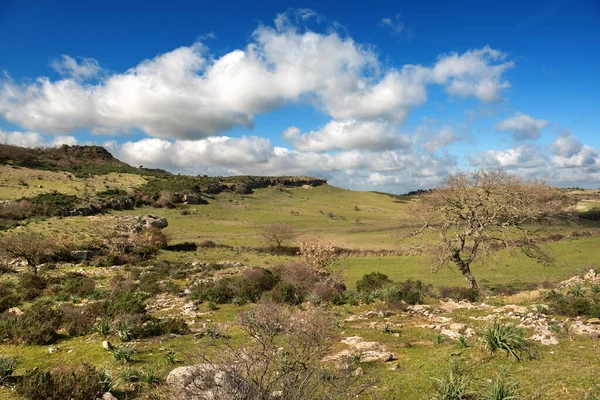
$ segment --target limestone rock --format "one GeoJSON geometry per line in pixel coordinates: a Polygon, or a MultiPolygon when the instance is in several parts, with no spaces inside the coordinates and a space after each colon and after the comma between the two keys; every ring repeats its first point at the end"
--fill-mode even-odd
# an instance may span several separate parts
{"type": "Polygon", "coordinates": [[[16,307],[12,307],[8,309],[8,312],[17,316],[19,316],[23,314],[23,312],[20,308],[16,307]]]}
{"type": "Polygon", "coordinates": [[[324,358],[324,361],[329,361],[341,363],[348,359],[351,353],[360,352],[361,356],[361,362],[366,362],[381,361],[388,362],[398,359],[395,355],[380,344],[376,342],[369,342],[358,336],[345,337],[342,342],[351,348],[348,350],[343,350],[336,354],[324,358]]]}
{"type": "Polygon", "coordinates": [[[107,392],[102,396],[102,400],[119,400],[116,397],[109,392],[107,392]]]}
{"type": "Polygon", "coordinates": [[[110,351],[114,348],[113,347],[112,344],[108,341],[107,340],[102,342],[102,346],[105,350],[110,351]]]}
{"type": "Polygon", "coordinates": [[[171,371],[168,375],[166,382],[170,390],[174,400],[200,400],[229,399],[250,400],[258,397],[257,390],[241,376],[235,373],[210,364],[199,364],[199,365],[179,367],[171,371]]]}

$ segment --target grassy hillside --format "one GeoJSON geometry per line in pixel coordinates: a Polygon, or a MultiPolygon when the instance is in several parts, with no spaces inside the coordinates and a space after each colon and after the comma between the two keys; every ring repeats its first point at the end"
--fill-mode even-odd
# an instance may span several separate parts
{"type": "Polygon", "coordinates": [[[242,332],[238,313],[253,310],[261,297],[288,304],[293,311],[316,310],[326,313],[335,337],[329,356],[345,350],[349,358],[342,361],[353,374],[378,379],[374,387],[359,398],[396,399],[420,399],[436,397],[435,379],[443,376],[451,359],[460,360],[470,392],[483,396],[498,371],[507,367],[521,399],[594,399],[589,394],[600,394],[597,336],[576,333],[577,326],[595,327],[592,317],[600,316],[600,279],[563,289],[557,283],[593,268],[599,272],[600,223],[594,211],[600,203],[599,191],[570,190],[587,219],[551,226],[545,244],[555,256],[555,264],[543,267],[519,253],[499,252],[496,260],[486,259],[472,270],[488,296],[485,301],[453,302],[466,299],[464,278],[455,270],[444,269],[432,274],[428,254],[414,251],[407,235],[414,230],[417,197],[345,190],[308,178],[233,177],[229,178],[188,177],[130,169],[119,171],[121,164],[98,151],[98,160],[85,166],[69,149],[18,151],[18,157],[0,162],[0,200],[7,204],[18,199],[64,201],[108,201],[111,196],[137,196],[141,201],[131,210],[107,210],[92,216],[52,217],[34,214],[16,222],[21,225],[0,233],[0,238],[24,231],[38,232],[51,239],[68,235],[81,248],[91,248],[91,260],[47,263],[37,278],[28,275],[26,266],[12,260],[0,272],[0,356],[16,359],[14,374],[0,388],[0,399],[19,398],[14,389],[35,369],[76,366],[83,362],[106,370],[111,376],[118,399],[166,399],[164,377],[177,366],[202,362],[197,353],[230,339],[236,348],[255,342],[242,332]],[[301,260],[294,250],[278,256],[260,233],[271,224],[284,224],[297,233],[297,239],[284,245],[295,246],[301,241],[330,242],[349,251],[336,262],[334,269],[341,270],[347,290],[332,296],[330,286],[303,277],[299,264],[281,268],[282,263],[301,260]],[[171,244],[212,242],[216,245],[188,251],[161,250],[156,257],[119,259],[102,247],[102,240],[120,241],[114,232],[128,232],[138,216],[150,215],[167,218],[169,226],[163,230],[171,244]],[[523,332],[536,357],[521,360],[489,352],[482,343],[482,332],[495,320],[518,325],[534,319],[538,325],[524,325],[523,332]],[[395,360],[364,361],[363,353],[340,339],[357,336],[395,354],[395,360]],[[372,271],[386,274],[393,284],[359,293],[356,283],[372,271]],[[61,313],[49,341],[30,343],[24,339],[48,327],[37,322],[51,324],[53,311],[61,313]],[[119,347],[130,346],[133,352],[128,363],[115,359],[115,352],[102,349],[104,339],[119,347]],[[424,281],[417,301],[394,296],[414,284],[408,279],[424,281]],[[198,194],[207,204],[187,204],[164,200],[190,193],[198,194]],[[552,345],[541,345],[532,338],[542,328],[558,341],[552,345]],[[458,324],[467,342],[463,343],[448,334],[451,324],[458,324]],[[22,319],[14,313],[25,312],[28,318],[38,306],[44,309],[36,314],[42,321],[22,319]],[[106,156],[106,166],[84,175],[92,164],[100,165],[106,156]],[[312,291],[295,297],[305,283],[312,291]],[[288,280],[307,279],[290,288],[288,280]]]}

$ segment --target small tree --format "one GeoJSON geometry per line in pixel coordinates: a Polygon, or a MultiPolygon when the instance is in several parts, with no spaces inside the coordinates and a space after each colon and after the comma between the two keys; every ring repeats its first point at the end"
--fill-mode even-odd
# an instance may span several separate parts
{"type": "Polygon", "coordinates": [[[457,174],[449,177],[443,185],[423,195],[417,205],[415,212],[425,221],[416,234],[421,234],[427,231],[437,233],[437,239],[419,241],[434,258],[435,269],[447,266],[454,265],[466,279],[471,288],[480,290],[471,270],[472,263],[485,261],[492,252],[503,248],[520,250],[529,257],[546,264],[552,262],[548,252],[540,246],[539,235],[539,227],[543,224],[557,219],[571,203],[570,199],[541,181],[533,180],[529,181],[501,170],[495,171],[478,170],[474,172],[457,174]]]}
{"type": "Polygon", "coordinates": [[[37,274],[39,264],[48,260],[54,255],[57,250],[56,244],[51,240],[38,233],[30,231],[26,232],[3,236],[0,240],[0,256],[7,258],[21,258],[25,259],[33,274],[37,274]]]}
{"type": "Polygon", "coordinates": [[[271,224],[263,227],[260,234],[264,239],[275,247],[279,248],[286,242],[291,242],[295,240],[297,236],[296,232],[294,230],[291,226],[284,224],[271,224]]]}

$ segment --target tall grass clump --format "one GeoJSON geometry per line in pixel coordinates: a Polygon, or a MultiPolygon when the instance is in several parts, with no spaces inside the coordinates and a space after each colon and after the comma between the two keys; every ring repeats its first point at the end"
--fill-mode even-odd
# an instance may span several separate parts
{"type": "Polygon", "coordinates": [[[460,370],[460,366],[457,360],[452,359],[449,364],[448,369],[445,374],[438,378],[433,378],[434,384],[436,385],[437,389],[434,399],[437,400],[462,400],[470,398],[470,394],[468,390],[469,382],[469,377],[460,370]]]}
{"type": "Polygon", "coordinates": [[[482,400],[510,400],[517,399],[517,390],[518,384],[514,382],[509,382],[507,379],[507,370],[503,370],[498,373],[496,378],[492,381],[488,393],[482,397],[482,400]]]}
{"type": "Polygon", "coordinates": [[[496,320],[493,324],[483,330],[481,334],[483,343],[485,347],[490,353],[494,354],[499,350],[503,350],[507,352],[507,357],[510,355],[514,356],[520,362],[522,353],[526,353],[530,356],[529,347],[529,343],[524,336],[524,330],[511,324],[501,324],[496,320]]]}

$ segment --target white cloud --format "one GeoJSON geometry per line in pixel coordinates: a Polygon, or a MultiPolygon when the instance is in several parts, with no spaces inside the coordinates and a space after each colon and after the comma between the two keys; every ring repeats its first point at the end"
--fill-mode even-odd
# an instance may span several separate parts
{"type": "Polygon", "coordinates": [[[455,160],[450,156],[435,157],[425,153],[416,153],[410,149],[379,151],[367,151],[361,150],[341,151],[334,154],[298,151],[274,146],[266,139],[258,137],[231,138],[227,137],[212,137],[204,139],[191,141],[171,141],[155,138],[149,138],[138,141],[119,144],[112,142],[104,144],[115,156],[132,165],[143,165],[147,167],[162,168],[172,171],[193,174],[233,175],[238,174],[265,175],[313,175],[329,178],[331,183],[339,186],[365,189],[372,188],[395,191],[401,186],[409,190],[415,187],[426,186],[430,183],[440,183],[455,167],[455,160]],[[375,171],[383,176],[396,177],[401,184],[393,186],[389,178],[383,183],[370,178],[375,171]]]}
{"type": "Polygon", "coordinates": [[[522,168],[536,168],[546,166],[547,160],[538,148],[528,145],[522,145],[514,148],[503,150],[487,150],[470,159],[471,165],[480,167],[491,168],[497,167],[509,169],[522,168]]]}
{"type": "Polygon", "coordinates": [[[56,71],[62,75],[78,80],[83,80],[93,78],[99,75],[102,70],[98,63],[98,61],[92,58],[80,58],[76,59],[67,55],[62,55],[60,60],[53,60],[50,65],[56,71]]]}
{"type": "Polygon", "coordinates": [[[600,172],[600,152],[590,146],[582,144],[581,141],[567,132],[558,136],[553,142],[550,147],[550,151],[554,156],[551,163],[560,168],[580,168],[589,172],[600,172]]]}
{"type": "Polygon", "coordinates": [[[56,147],[64,144],[73,145],[77,144],[77,139],[72,136],[67,136],[47,137],[36,132],[11,131],[11,132],[0,130],[0,143],[32,148],[39,147],[56,147]]]}
{"type": "Polygon", "coordinates": [[[391,17],[382,18],[379,24],[382,27],[387,28],[391,30],[392,35],[399,35],[403,33],[408,33],[409,37],[412,36],[412,31],[407,29],[404,23],[401,18],[401,14],[398,13],[391,17]]]}
{"type": "Polygon", "coordinates": [[[458,135],[453,127],[445,125],[438,131],[432,132],[428,126],[423,126],[417,131],[418,136],[424,140],[420,145],[423,148],[431,152],[434,152],[441,148],[446,147],[456,142],[464,139],[464,136],[458,135]]]}
{"type": "Polygon", "coordinates": [[[300,10],[291,17],[289,13],[278,16],[275,27],[258,26],[247,46],[216,58],[202,43],[182,47],[141,62],[125,72],[102,76],[97,83],[86,83],[84,79],[94,76],[101,68],[93,59],[76,59],[66,56],[53,65],[67,77],[56,81],[41,77],[30,83],[19,84],[8,79],[0,83],[0,117],[27,129],[47,133],[65,134],[80,129],[88,129],[95,133],[120,134],[137,128],[153,137],[167,139],[198,139],[221,134],[236,126],[252,128],[255,115],[269,112],[287,102],[307,102],[322,110],[336,120],[382,121],[399,124],[405,121],[412,108],[424,104],[427,99],[427,86],[434,84],[443,85],[451,95],[472,96],[484,101],[498,100],[502,89],[509,87],[502,74],[513,63],[504,61],[505,54],[487,47],[460,54],[442,55],[434,66],[408,65],[395,68],[381,63],[372,49],[334,31],[319,33],[299,28],[297,22],[316,17],[310,10],[300,10]]]}
{"type": "Polygon", "coordinates": [[[504,53],[486,46],[481,49],[470,50],[462,54],[452,53],[440,56],[431,73],[434,82],[444,85],[447,92],[453,95],[465,97],[475,97],[484,102],[494,102],[500,99],[502,90],[510,86],[509,82],[503,79],[503,75],[508,69],[513,67],[514,63],[510,61],[504,61],[508,56],[504,53]]]}
{"type": "Polygon", "coordinates": [[[311,131],[302,135],[298,128],[294,127],[289,128],[284,132],[283,136],[292,142],[295,149],[302,151],[310,151],[319,152],[344,149],[356,149],[381,150],[399,148],[407,148],[412,145],[412,141],[407,137],[399,134],[394,126],[389,123],[378,121],[345,120],[343,121],[331,121],[318,131],[311,131]]]}
{"type": "Polygon", "coordinates": [[[496,125],[496,130],[511,132],[515,140],[519,141],[531,139],[538,139],[541,134],[541,130],[548,125],[548,121],[542,120],[537,120],[528,115],[517,112],[514,116],[506,119],[496,125]]]}

